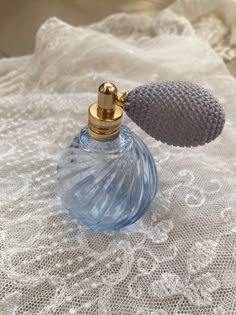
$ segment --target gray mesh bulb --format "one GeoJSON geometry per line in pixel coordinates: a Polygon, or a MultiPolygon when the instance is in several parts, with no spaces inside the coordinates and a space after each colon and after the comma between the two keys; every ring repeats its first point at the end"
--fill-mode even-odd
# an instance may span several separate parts
{"type": "Polygon", "coordinates": [[[176,146],[187,147],[202,145],[215,139],[221,132],[224,126],[225,116],[223,108],[216,98],[203,88],[191,83],[183,82],[171,82],[165,81],[158,84],[150,84],[141,86],[136,88],[130,92],[124,108],[128,116],[139,126],[152,137],[165,143],[176,146]]]}

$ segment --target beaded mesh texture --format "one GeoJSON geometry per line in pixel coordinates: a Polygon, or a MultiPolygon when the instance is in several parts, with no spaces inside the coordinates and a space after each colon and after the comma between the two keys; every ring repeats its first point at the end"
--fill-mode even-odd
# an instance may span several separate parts
{"type": "Polygon", "coordinates": [[[0,60],[0,271],[0,315],[235,315],[236,305],[236,162],[235,158],[236,138],[236,80],[229,72],[223,61],[234,57],[236,38],[236,1],[186,0],[176,2],[174,6],[153,17],[121,14],[111,16],[96,24],[84,27],[73,27],[54,18],[48,20],[38,31],[34,55],[0,60]],[[204,146],[185,148],[170,146],[157,141],[143,131],[124,114],[124,123],[143,140],[153,155],[159,177],[158,192],[149,210],[139,221],[119,231],[106,233],[92,231],[84,228],[62,206],[56,192],[57,165],[64,149],[87,123],[88,106],[97,99],[97,86],[105,81],[114,82],[121,91],[130,91],[140,85],[174,80],[189,81],[204,87],[219,99],[224,107],[227,118],[223,132],[212,142],[204,146]]]}
{"type": "Polygon", "coordinates": [[[147,133],[154,138],[170,145],[185,147],[203,145],[212,141],[222,132],[225,121],[225,116],[223,108],[215,97],[209,93],[205,89],[193,84],[185,82],[170,82],[155,84],[144,85],[136,88],[129,93],[128,99],[125,105],[125,111],[132,120],[147,133]]]}

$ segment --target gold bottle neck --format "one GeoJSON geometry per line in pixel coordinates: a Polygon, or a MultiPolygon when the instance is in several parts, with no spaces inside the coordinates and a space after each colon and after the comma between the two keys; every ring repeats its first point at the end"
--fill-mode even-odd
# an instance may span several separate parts
{"type": "Polygon", "coordinates": [[[119,135],[120,129],[122,123],[123,111],[123,106],[128,96],[128,92],[122,93],[118,93],[116,86],[113,83],[105,82],[99,86],[98,90],[98,94],[97,103],[92,104],[89,108],[88,113],[88,131],[90,136],[94,139],[100,141],[110,141],[114,139],[119,135]]]}

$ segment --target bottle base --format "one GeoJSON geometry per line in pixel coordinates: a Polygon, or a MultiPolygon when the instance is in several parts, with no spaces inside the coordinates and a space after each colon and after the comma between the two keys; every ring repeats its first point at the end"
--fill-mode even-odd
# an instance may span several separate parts
{"type": "MultiPolygon", "coordinates": [[[[82,218],[76,217],[76,218],[80,224],[94,230],[105,232],[116,231],[114,230],[119,230],[129,225],[131,225],[133,224],[143,216],[148,210],[151,204],[151,203],[147,205],[146,205],[133,216],[133,217],[125,219],[121,221],[113,223],[114,224],[107,225],[96,223],[98,224],[91,223],[87,220],[82,218]]],[[[72,213],[72,214],[77,213],[76,209],[68,209],[69,212],[72,213]]]]}

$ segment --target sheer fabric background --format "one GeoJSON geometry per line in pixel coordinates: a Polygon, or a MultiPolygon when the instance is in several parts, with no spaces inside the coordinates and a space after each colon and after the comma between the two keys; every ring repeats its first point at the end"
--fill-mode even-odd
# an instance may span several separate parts
{"type": "Polygon", "coordinates": [[[178,1],[155,17],[137,16],[122,14],[113,15],[98,23],[87,27],[72,27],[55,18],[49,19],[38,31],[35,51],[32,56],[0,60],[0,110],[1,114],[0,153],[0,257],[0,313],[4,315],[17,314],[32,315],[65,314],[134,315],[195,315],[206,314],[223,315],[235,314],[236,304],[236,147],[236,82],[225,64],[236,57],[236,1],[178,1]],[[226,112],[227,121],[223,135],[207,146],[191,149],[176,148],[159,143],[148,136],[126,117],[125,121],[133,131],[143,138],[155,157],[159,174],[159,191],[149,212],[137,223],[118,232],[110,233],[99,233],[81,227],[61,206],[55,191],[57,161],[64,147],[86,123],[88,105],[95,100],[97,87],[103,80],[110,80],[116,83],[120,90],[128,90],[144,83],[166,80],[181,80],[192,81],[206,87],[222,101],[226,112]]]}

